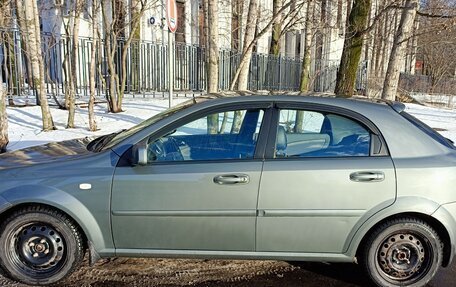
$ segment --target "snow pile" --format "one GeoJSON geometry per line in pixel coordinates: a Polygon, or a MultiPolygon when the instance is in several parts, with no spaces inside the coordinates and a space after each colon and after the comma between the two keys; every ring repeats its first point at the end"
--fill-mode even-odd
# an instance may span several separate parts
{"type": "MultiPolygon", "coordinates": [[[[52,108],[52,112],[53,118],[58,130],[49,132],[41,132],[41,118],[40,107],[36,106],[20,107],[8,107],[10,145],[8,145],[8,150],[15,150],[35,145],[45,144],[49,142],[66,140],[91,136],[97,136],[110,133],[130,127],[164,110],[168,107],[168,102],[166,98],[126,98],[123,105],[125,112],[117,114],[106,113],[106,104],[98,104],[95,109],[99,131],[91,133],[88,129],[88,117],[87,108],[82,108],[78,107],[75,119],[76,129],[65,129],[68,113],[67,111],[52,108]]],[[[446,137],[456,142],[456,110],[443,109],[419,106],[414,104],[407,104],[407,111],[440,132],[446,137]]],[[[174,105],[190,99],[188,98],[179,98],[174,100],[174,105]]]]}

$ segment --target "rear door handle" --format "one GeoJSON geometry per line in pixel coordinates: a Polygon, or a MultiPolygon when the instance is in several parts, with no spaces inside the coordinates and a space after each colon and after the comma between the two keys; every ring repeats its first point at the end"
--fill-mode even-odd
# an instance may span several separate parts
{"type": "Polygon", "coordinates": [[[350,180],[354,181],[355,182],[379,182],[384,180],[385,176],[383,172],[379,171],[358,171],[360,172],[355,172],[350,174],[350,180]]]}
{"type": "Polygon", "coordinates": [[[219,175],[213,178],[213,182],[217,184],[223,184],[227,185],[238,184],[245,184],[249,183],[250,179],[248,175],[244,174],[227,174],[223,175],[219,175]]]}

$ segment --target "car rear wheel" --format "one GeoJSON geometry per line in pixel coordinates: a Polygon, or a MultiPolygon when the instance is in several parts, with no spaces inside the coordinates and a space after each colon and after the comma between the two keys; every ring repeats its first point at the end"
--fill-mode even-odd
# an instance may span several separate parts
{"type": "Polygon", "coordinates": [[[377,286],[424,286],[433,278],[441,265],[443,256],[442,254],[443,246],[436,231],[425,222],[414,218],[401,218],[388,221],[378,227],[370,236],[366,242],[362,258],[363,265],[366,270],[369,277],[377,286]]]}
{"type": "Polygon", "coordinates": [[[45,207],[37,206],[31,206],[13,212],[2,224],[0,228],[1,232],[0,237],[0,266],[10,279],[32,285],[45,285],[52,284],[63,279],[74,271],[81,264],[84,254],[84,247],[82,237],[76,225],[65,215],[59,212],[45,207]]]}

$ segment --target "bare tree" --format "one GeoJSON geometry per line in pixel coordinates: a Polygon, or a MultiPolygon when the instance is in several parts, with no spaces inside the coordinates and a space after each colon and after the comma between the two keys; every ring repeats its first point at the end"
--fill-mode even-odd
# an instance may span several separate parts
{"type": "Polygon", "coordinates": [[[27,41],[27,54],[31,65],[32,81],[33,86],[38,95],[39,102],[41,109],[42,117],[43,131],[47,131],[54,130],[55,128],[49,108],[45,86],[45,82],[44,61],[42,56],[40,30],[37,2],[35,1],[16,0],[17,17],[24,19],[19,21],[22,35],[27,41]]]}
{"type": "Polygon", "coordinates": [[[6,152],[6,148],[9,142],[8,133],[8,122],[6,110],[6,93],[3,87],[3,85],[0,85],[0,153],[6,152]]]}
{"type": "MultiPolygon", "coordinates": [[[[0,153],[5,152],[9,142],[8,131],[8,121],[6,108],[7,104],[7,92],[3,86],[3,79],[1,71],[0,73],[0,153]]],[[[5,26],[11,21],[11,1],[2,1],[0,4],[0,25],[5,26]]],[[[7,34],[5,35],[1,35],[0,44],[2,44],[4,53],[4,64],[11,63],[11,55],[11,44],[9,40],[9,35],[7,34]]],[[[12,80],[8,78],[6,74],[7,80],[12,80]]],[[[12,86],[10,82],[9,84],[10,88],[12,86]]],[[[7,70],[5,68],[5,73],[7,70]]],[[[14,62],[11,64],[15,64],[14,62]]]]}
{"type": "MultiPolygon", "coordinates": [[[[430,81],[430,86],[428,91],[432,93],[441,92],[441,87],[445,82],[445,86],[454,78],[456,71],[456,18],[450,19],[442,17],[430,17],[424,16],[419,18],[419,27],[415,34],[419,35],[413,38],[417,40],[419,57],[423,64],[423,68],[421,72],[429,77],[430,81]]],[[[422,7],[423,11],[419,14],[427,13],[427,15],[437,15],[444,10],[446,15],[456,14],[456,8],[444,0],[442,1],[433,1],[430,6],[422,7]]]]}
{"type": "MultiPolygon", "coordinates": [[[[313,17],[315,2],[311,0],[308,0],[306,7],[305,35],[304,46],[304,51],[302,59],[302,68],[300,86],[300,91],[305,92],[309,91],[310,85],[310,77],[311,55],[311,48],[314,29],[313,28],[313,17]]],[[[298,124],[302,121],[297,121],[298,124]]]]}
{"type": "Polygon", "coordinates": [[[238,82],[238,90],[243,91],[248,90],[248,76],[253,47],[253,45],[249,45],[249,43],[254,43],[255,39],[255,30],[257,21],[258,11],[258,0],[250,0],[249,6],[248,10],[247,21],[245,32],[243,48],[243,55],[245,55],[245,59],[240,65],[240,70],[238,82]]]}
{"type": "Polygon", "coordinates": [[[110,112],[117,113],[122,111],[122,105],[124,93],[126,85],[127,75],[127,62],[128,54],[132,41],[136,35],[136,31],[139,27],[141,18],[148,5],[148,0],[131,1],[131,3],[137,5],[136,7],[127,7],[122,0],[101,0],[101,10],[103,18],[104,44],[105,42],[106,58],[109,75],[109,94],[107,98],[110,112]],[[138,11],[131,14],[132,16],[129,22],[126,18],[128,8],[138,11]],[[123,41],[120,51],[120,64],[116,59],[118,56],[119,40],[123,41]]]}
{"type": "Polygon", "coordinates": [[[369,12],[371,8],[371,0],[354,0],[348,19],[348,25],[346,31],[343,50],[339,68],[337,75],[335,92],[338,97],[350,97],[353,95],[356,78],[356,75],[361,55],[365,30],[368,22],[369,12]]]}
{"type": "Polygon", "coordinates": [[[392,48],[387,70],[384,83],[382,95],[382,99],[395,100],[399,79],[400,71],[405,54],[406,42],[411,35],[418,7],[418,0],[406,0],[404,9],[403,9],[399,26],[397,30],[392,48]]]}
{"type": "Polygon", "coordinates": [[[94,108],[96,96],[96,75],[97,71],[96,64],[96,58],[98,49],[99,41],[98,17],[99,7],[99,0],[92,0],[92,45],[90,57],[90,77],[89,81],[90,91],[90,96],[88,105],[89,127],[89,131],[96,131],[97,129],[96,116],[95,118],[94,108]]]}
{"type": "Polygon", "coordinates": [[[270,45],[269,54],[273,55],[278,56],[280,51],[280,42],[282,30],[283,19],[282,14],[278,14],[278,12],[283,5],[283,0],[273,0],[273,15],[278,15],[278,16],[274,21],[272,28],[271,42],[270,45]]]}
{"type": "Polygon", "coordinates": [[[218,90],[219,64],[218,57],[219,50],[218,47],[219,32],[218,27],[218,0],[207,0],[208,37],[208,41],[207,66],[207,73],[208,85],[207,89],[208,93],[216,93],[218,90]]]}
{"type": "Polygon", "coordinates": [[[71,49],[69,50],[70,58],[70,70],[67,74],[67,88],[65,91],[67,100],[65,104],[67,106],[69,113],[68,112],[67,128],[74,128],[75,106],[75,98],[76,94],[77,84],[76,70],[78,66],[79,40],[80,18],[82,11],[83,13],[84,5],[85,1],[79,0],[74,0],[73,3],[74,5],[71,18],[72,22],[71,37],[72,38],[71,45],[71,49]]]}
{"type": "MultiPolygon", "coordinates": [[[[384,17],[379,20],[373,32],[371,46],[365,48],[371,48],[372,52],[370,61],[369,80],[368,84],[370,94],[368,96],[377,97],[377,92],[381,90],[382,86],[379,79],[383,79],[383,74],[382,69],[384,61],[383,57],[386,57],[383,48],[385,45],[386,39],[389,39],[389,37],[384,31],[385,24],[390,21],[391,17],[384,17]]],[[[385,3],[380,3],[376,10],[374,17],[378,15],[379,11],[383,9],[385,3]]]]}
{"type": "MultiPolygon", "coordinates": [[[[207,45],[208,53],[206,54],[207,78],[207,93],[214,93],[218,92],[219,63],[218,58],[218,42],[219,38],[218,23],[218,0],[205,0],[204,3],[204,9],[207,16],[204,18],[208,21],[205,22],[207,35],[207,45]]],[[[212,114],[207,117],[207,132],[210,134],[217,134],[219,131],[219,119],[218,114],[212,114]]]]}
{"type": "Polygon", "coordinates": [[[454,76],[456,67],[456,35],[454,30],[450,31],[443,31],[439,33],[431,34],[432,35],[427,34],[426,38],[422,37],[420,45],[420,54],[422,55],[422,59],[425,64],[424,71],[430,78],[430,88],[429,92],[434,93],[435,89],[443,80],[454,76]],[[432,38],[436,39],[433,42],[432,38]]]}
{"type": "MultiPolygon", "coordinates": [[[[301,9],[296,9],[297,1],[292,1],[289,10],[286,14],[281,8],[285,5],[283,0],[273,0],[272,15],[276,16],[273,22],[271,32],[271,40],[269,48],[269,56],[279,57],[282,47],[282,40],[289,32],[296,33],[305,22],[304,18],[301,13],[301,9]]],[[[270,81],[277,77],[279,71],[277,62],[269,60],[267,63],[266,71],[264,79],[265,85],[269,85],[270,81]]],[[[263,20],[261,16],[262,9],[259,9],[259,15],[257,20],[259,23],[256,27],[256,34],[258,34],[260,25],[263,20]]],[[[298,8],[302,8],[300,4],[298,8]]],[[[268,9],[265,10],[269,13],[268,9]]]]}
{"type": "MultiPolygon", "coordinates": [[[[15,73],[9,73],[10,69],[13,70],[18,68],[18,64],[15,55],[16,44],[14,41],[14,31],[9,31],[5,30],[1,31],[1,37],[0,42],[3,47],[3,65],[4,79],[7,84],[6,93],[10,95],[17,94],[17,90],[14,83],[23,84],[23,80],[20,75],[18,75],[15,73]]],[[[10,0],[4,0],[0,2],[0,27],[4,28],[13,27],[13,7],[14,3],[10,0]]],[[[12,97],[8,98],[8,102],[12,105],[14,104],[12,97]]]]}
{"type": "Polygon", "coordinates": [[[241,33],[242,29],[241,30],[242,22],[242,16],[244,4],[244,0],[231,0],[232,4],[232,20],[231,25],[232,29],[231,36],[231,49],[234,51],[239,51],[241,45],[240,41],[241,37],[241,33]]]}
{"type": "MultiPolygon", "coordinates": [[[[253,47],[258,39],[268,32],[277,17],[282,13],[288,9],[293,2],[295,5],[296,9],[301,9],[305,3],[300,1],[296,2],[295,0],[291,0],[283,5],[281,9],[274,15],[273,14],[271,18],[262,29],[258,29],[255,34],[255,27],[253,27],[253,31],[254,37],[249,41],[244,41],[243,52],[242,52],[239,66],[236,71],[230,85],[230,90],[234,90],[237,85],[239,90],[239,86],[238,82],[240,78],[241,71],[245,75],[249,76],[245,71],[247,65],[247,71],[250,64],[251,55],[253,47]]],[[[244,84],[247,80],[243,79],[244,83],[240,86],[247,86],[244,84]]],[[[250,7],[249,12],[250,14],[250,7]]]]}

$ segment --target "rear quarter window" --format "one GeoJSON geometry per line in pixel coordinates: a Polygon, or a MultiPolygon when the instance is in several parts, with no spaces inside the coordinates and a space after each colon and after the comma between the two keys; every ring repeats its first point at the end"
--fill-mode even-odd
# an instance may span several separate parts
{"type": "Polygon", "coordinates": [[[410,114],[408,114],[408,113],[404,111],[399,114],[401,115],[411,123],[418,128],[437,142],[447,147],[452,149],[456,149],[456,148],[449,140],[444,137],[439,133],[418,119],[410,114]]]}

